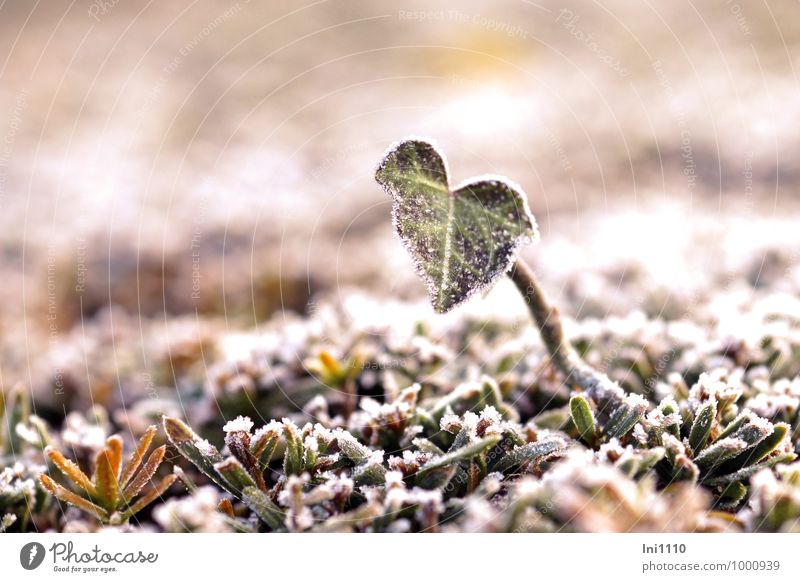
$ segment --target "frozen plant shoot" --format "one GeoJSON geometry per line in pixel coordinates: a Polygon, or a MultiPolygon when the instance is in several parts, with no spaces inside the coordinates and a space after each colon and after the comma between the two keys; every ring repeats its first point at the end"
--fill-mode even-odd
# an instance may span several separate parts
{"type": "MultiPolygon", "coordinates": [[[[568,383],[586,392],[598,409],[598,420],[606,423],[605,432],[609,437],[619,437],[630,431],[646,410],[645,403],[640,399],[627,396],[623,390],[604,375],[585,364],[565,337],[558,310],[548,300],[529,266],[516,257],[522,244],[538,242],[539,236],[536,222],[528,207],[526,196],[520,187],[503,177],[486,175],[467,181],[454,187],[450,185],[445,157],[428,141],[412,138],[391,147],[378,167],[375,178],[393,200],[393,221],[398,234],[412,257],[420,275],[426,283],[432,304],[437,312],[444,313],[464,302],[477,292],[490,288],[507,272],[525,299],[555,367],[564,374],[568,383]]],[[[582,434],[589,429],[581,422],[579,430],[582,434]]]]}

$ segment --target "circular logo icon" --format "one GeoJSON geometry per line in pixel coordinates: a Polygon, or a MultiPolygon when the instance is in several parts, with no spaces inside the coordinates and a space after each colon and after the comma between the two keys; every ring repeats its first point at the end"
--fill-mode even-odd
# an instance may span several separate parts
{"type": "Polygon", "coordinates": [[[20,562],[23,568],[27,570],[33,570],[41,565],[45,557],[46,552],[44,546],[37,542],[30,542],[23,546],[20,552],[20,562]]]}

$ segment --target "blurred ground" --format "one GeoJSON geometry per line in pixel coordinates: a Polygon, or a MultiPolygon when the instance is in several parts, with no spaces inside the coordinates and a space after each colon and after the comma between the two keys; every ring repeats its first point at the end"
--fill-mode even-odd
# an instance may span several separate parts
{"type": "Polygon", "coordinates": [[[129,334],[169,334],[174,317],[198,313],[226,329],[251,328],[284,309],[306,312],[318,296],[341,297],[354,287],[384,298],[419,299],[424,292],[390,227],[388,201],[372,180],[373,167],[389,144],[409,134],[433,136],[447,152],[455,181],[486,172],[505,174],[524,186],[542,229],[543,244],[526,252],[567,312],[577,317],[643,310],[653,317],[687,317],[698,298],[730,291],[757,294],[799,289],[800,149],[800,4],[789,0],[757,2],[488,1],[434,2],[345,1],[287,2],[153,2],[102,0],[56,3],[0,2],[0,373],[0,382],[56,383],[61,360],[88,361],[91,350],[79,342],[87,323],[108,330],[90,340],[111,349],[102,364],[119,377],[127,361],[115,339],[112,305],[130,324],[129,334]]]}

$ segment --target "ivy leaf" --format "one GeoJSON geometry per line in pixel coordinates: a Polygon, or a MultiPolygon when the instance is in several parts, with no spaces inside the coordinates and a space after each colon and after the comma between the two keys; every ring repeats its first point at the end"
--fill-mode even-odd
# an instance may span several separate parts
{"type": "Polygon", "coordinates": [[[393,222],[400,237],[413,259],[420,275],[426,283],[434,310],[443,313],[462,303],[475,293],[489,287],[512,266],[521,245],[539,240],[535,221],[528,207],[526,197],[520,188],[502,177],[484,176],[454,187],[450,186],[445,158],[432,144],[420,139],[408,139],[392,147],[382,161],[376,173],[376,179],[393,200],[393,222]]]}

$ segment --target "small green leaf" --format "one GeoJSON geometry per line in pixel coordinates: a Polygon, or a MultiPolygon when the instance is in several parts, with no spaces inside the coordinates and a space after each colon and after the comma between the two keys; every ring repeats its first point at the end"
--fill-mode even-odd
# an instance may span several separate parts
{"type": "Polygon", "coordinates": [[[694,462],[701,468],[713,468],[718,466],[724,461],[738,454],[747,448],[747,443],[740,439],[730,437],[720,440],[718,440],[712,445],[706,448],[695,457],[694,462]]]}
{"type": "Polygon", "coordinates": [[[385,483],[386,468],[380,463],[369,459],[366,461],[356,466],[353,470],[353,478],[356,484],[363,485],[375,485],[385,483]]]}
{"type": "Polygon", "coordinates": [[[225,460],[215,465],[215,469],[220,476],[229,484],[229,490],[233,489],[239,496],[246,487],[257,487],[257,485],[250,475],[241,463],[233,457],[230,457],[225,460]]]}
{"type": "Polygon", "coordinates": [[[749,413],[745,412],[738,416],[728,424],[725,428],[716,438],[717,441],[728,437],[741,428],[744,424],[750,420],[749,413]]]}
{"type": "Polygon", "coordinates": [[[743,440],[750,446],[757,444],[766,438],[771,434],[771,425],[763,419],[758,419],[757,416],[755,421],[747,422],[733,434],[731,438],[737,438],[743,440]]]}
{"type": "Polygon", "coordinates": [[[415,480],[415,485],[422,489],[432,490],[444,487],[451,481],[458,470],[457,466],[452,465],[445,467],[441,467],[427,471],[423,474],[418,474],[415,480]]]}
{"type": "Polygon", "coordinates": [[[448,453],[455,451],[469,444],[471,438],[469,429],[465,424],[458,432],[453,442],[447,451],[448,453]]]}
{"type": "Polygon", "coordinates": [[[420,451],[436,455],[442,455],[446,453],[435,444],[429,440],[425,438],[415,438],[412,442],[413,445],[417,447],[420,451]]]}
{"type": "Polygon", "coordinates": [[[791,427],[785,423],[780,423],[775,425],[772,433],[755,447],[749,460],[750,463],[758,462],[774,451],[780,444],[786,436],[791,431],[791,427]]]}
{"type": "Polygon", "coordinates": [[[195,434],[186,424],[175,418],[164,417],[163,422],[168,439],[178,451],[200,470],[205,475],[219,486],[232,493],[237,494],[239,493],[231,489],[226,481],[222,479],[213,466],[223,461],[223,457],[215,447],[195,434]]]}
{"type": "Polygon", "coordinates": [[[692,451],[696,454],[705,447],[712,429],[714,420],[716,416],[716,402],[712,400],[700,406],[696,413],[694,422],[691,429],[689,437],[689,445],[692,451]]]}
{"type": "Polygon", "coordinates": [[[304,465],[304,447],[301,436],[296,425],[288,419],[283,419],[283,428],[286,445],[286,450],[284,458],[284,473],[287,475],[299,474],[303,471],[304,465]]]}
{"type": "Polygon", "coordinates": [[[733,473],[723,475],[716,477],[703,479],[703,483],[711,486],[729,483],[733,481],[740,481],[748,478],[762,469],[772,467],[779,464],[789,463],[797,459],[796,453],[784,453],[767,458],[759,463],[747,466],[733,473]]]}
{"type": "Polygon", "coordinates": [[[284,525],[283,519],[284,515],[280,508],[271,501],[267,495],[255,486],[248,486],[242,489],[241,496],[243,502],[265,523],[273,530],[278,530],[283,529],[284,525]]]}
{"type": "Polygon", "coordinates": [[[719,474],[732,473],[746,466],[754,464],[758,462],[775,450],[785,437],[791,428],[785,422],[775,425],[773,432],[755,446],[744,451],[737,456],[723,463],[715,473],[719,474]]]}
{"type": "Polygon", "coordinates": [[[348,432],[341,429],[337,431],[337,442],[344,456],[354,463],[359,464],[369,459],[372,452],[370,449],[362,444],[348,432]]]}
{"type": "Polygon", "coordinates": [[[638,474],[642,474],[647,471],[653,468],[655,464],[665,457],[665,449],[662,447],[654,447],[643,452],[640,460],[638,474]]]}
{"type": "Polygon", "coordinates": [[[428,461],[424,466],[420,468],[417,474],[418,478],[435,469],[446,467],[462,460],[468,460],[496,445],[500,439],[500,435],[492,435],[452,451],[428,461]]]}
{"type": "Polygon", "coordinates": [[[719,501],[718,505],[724,508],[732,508],[737,506],[745,497],[747,493],[747,489],[740,481],[734,481],[724,486],[719,495],[719,501]]]}
{"type": "Polygon", "coordinates": [[[435,311],[443,313],[465,301],[473,294],[489,287],[510,268],[521,245],[538,239],[538,231],[524,194],[519,187],[502,178],[492,176],[468,182],[455,188],[450,187],[444,156],[429,142],[417,139],[409,139],[392,147],[382,161],[376,173],[376,179],[393,200],[393,218],[396,229],[428,287],[429,295],[435,311]]]}
{"type": "MultiPolygon", "coordinates": [[[[669,459],[672,469],[671,481],[689,481],[693,483],[697,482],[700,474],[700,470],[696,463],[683,454],[669,459]]],[[[668,452],[668,457],[670,456],[668,452]]]]}
{"type": "Polygon", "coordinates": [[[474,383],[465,383],[459,385],[454,389],[437,400],[427,411],[432,419],[438,424],[445,413],[457,410],[460,412],[462,407],[466,410],[471,410],[476,407],[481,394],[479,386],[474,383]],[[466,403],[466,407],[461,405],[466,403]]]}
{"type": "Polygon", "coordinates": [[[614,410],[605,426],[604,433],[610,438],[619,438],[630,432],[644,414],[644,410],[638,406],[633,406],[624,401],[614,410]]]}
{"type": "Polygon", "coordinates": [[[258,460],[260,471],[266,470],[279,442],[280,438],[279,425],[275,423],[266,426],[255,433],[250,446],[250,451],[258,460]]]}
{"type": "Polygon", "coordinates": [[[666,452],[663,447],[653,447],[653,448],[635,452],[627,452],[620,457],[614,464],[618,469],[630,477],[636,477],[641,476],[649,471],[661,460],[665,457],[666,452]]]}
{"type": "Polygon", "coordinates": [[[580,437],[585,441],[591,443],[594,438],[596,430],[596,425],[594,415],[588,402],[583,395],[577,394],[571,397],[569,402],[571,417],[580,437]]]}
{"type": "Polygon", "coordinates": [[[566,443],[561,438],[552,438],[554,439],[531,443],[515,448],[500,458],[491,466],[491,470],[498,472],[505,473],[521,465],[546,459],[552,455],[563,451],[566,447],[566,443]]]}

